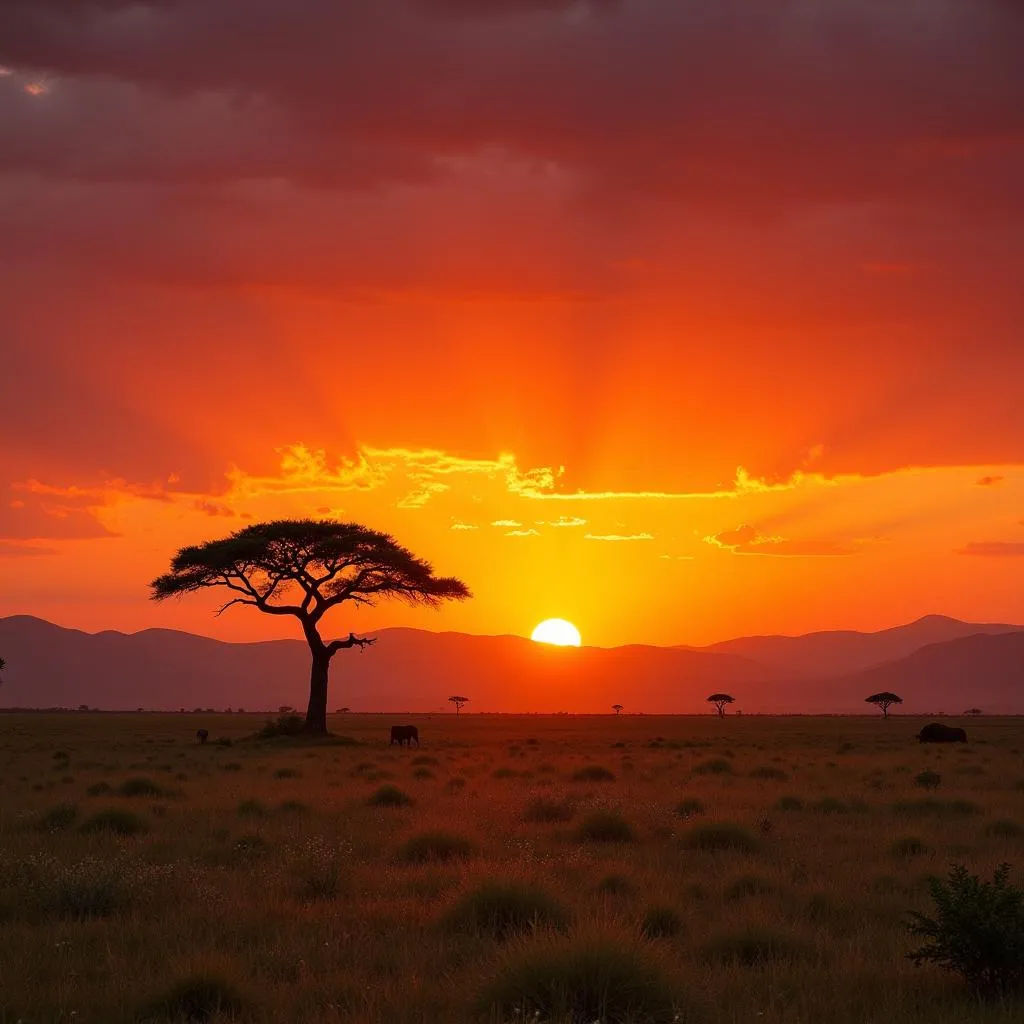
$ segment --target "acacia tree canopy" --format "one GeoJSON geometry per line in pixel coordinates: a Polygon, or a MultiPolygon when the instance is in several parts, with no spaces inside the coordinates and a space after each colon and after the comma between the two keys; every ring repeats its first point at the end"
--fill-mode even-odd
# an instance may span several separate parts
{"type": "Polygon", "coordinates": [[[735,697],[725,693],[715,693],[706,697],[706,701],[714,704],[720,717],[724,717],[726,705],[734,703],[735,697]]]}
{"type": "Polygon", "coordinates": [[[223,539],[185,547],[173,557],[170,571],[151,582],[151,598],[157,601],[206,589],[223,588],[233,595],[218,609],[218,615],[235,605],[249,605],[266,614],[293,616],[299,620],[313,656],[306,727],[309,732],[326,733],[327,684],[330,660],[341,649],[371,645],[375,639],[355,636],[324,642],[318,627],[326,612],[343,603],[372,606],[383,597],[435,608],[446,600],[462,600],[471,596],[468,586],[454,577],[435,577],[432,566],[401,545],[388,534],[354,523],[306,519],[274,521],[251,525],[223,539]]]}
{"type": "Polygon", "coordinates": [[[893,693],[886,691],[871,695],[865,698],[865,702],[873,704],[879,707],[883,711],[883,716],[887,718],[889,707],[895,704],[902,704],[903,701],[901,697],[893,693]]]}

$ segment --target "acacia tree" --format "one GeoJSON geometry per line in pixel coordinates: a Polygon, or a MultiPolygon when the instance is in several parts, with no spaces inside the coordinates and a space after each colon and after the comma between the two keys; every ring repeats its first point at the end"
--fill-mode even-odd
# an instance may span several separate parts
{"type": "Polygon", "coordinates": [[[707,697],[706,701],[715,705],[717,713],[721,717],[725,717],[725,709],[728,704],[733,704],[735,699],[731,695],[723,693],[716,693],[707,697]]]}
{"type": "Polygon", "coordinates": [[[612,705],[612,709],[618,717],[619,713],[620,714],[623,709],[623,705],[619,704],[614,704],[616,705],[612,705]]]}
{"type": "Polygon", "coordinates": [[[275,521],[251,525],[222,539],[180,549],[171,562],[171,571],[151,582],[151,598],[157,601],[210,588],[223,588],[235,594],[217,611],[218,616],[233,605],[249,605],[264,613],[298,618],[311,653],[310,693],[305,722],[306,732],[325,735],[330,662],[338,650],[372,645],[376,638],[349,636],[327,642],[321,636],[322,619],[329,610],[350,601],[355,606],[372,606],[381,598],[395,598],[414,605],[438,606],[443,600],[461,600],[472,596],[466,584],[453,577],[435,577],[431,564],[415,556],[389,535],[354,523],[307,519],[275,521]]]}
{"type": "Polygon", "coordinates": [[[461,708],[465,705],[464,704],[469,702],[469,698],[464,696],[455,695],[449,697],[447,700],[455,705],[457,715],[461,712],[461,708]]]}
{"type": "Polygon", "coordinates": [[[885,718],[888,718],[888,710],[891,705],[904,703],[902,698],[895,694],[890,692],[881,692],[869,696],[865,698],[865,702],[873,704],[880,708],[885,718]]]}

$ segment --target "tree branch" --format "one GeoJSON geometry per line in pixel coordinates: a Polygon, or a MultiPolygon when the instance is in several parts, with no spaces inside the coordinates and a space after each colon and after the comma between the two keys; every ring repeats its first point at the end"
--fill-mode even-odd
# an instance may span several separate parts
{"type": "Polygon", "coordinates": [[[374,644],[377,638],[357,637],[351,632],[346,640],[335,640],[328,644],[326,649],[329,655],[333,656],[338,650],[355,646],[359,646],[361,650],[365,647],[374,644]]]}

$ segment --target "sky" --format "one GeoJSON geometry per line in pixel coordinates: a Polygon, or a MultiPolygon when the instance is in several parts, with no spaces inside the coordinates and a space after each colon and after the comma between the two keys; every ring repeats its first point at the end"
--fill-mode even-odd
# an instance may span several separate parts
{"type": "Polygon", "coordinates": [[[237,640],[290,635],[289,624],[239,608],[215,619],[216,593],[154,605],[146,589],[177,549],[273,517],[339,517],[382,529],[473,589],[474,600],[435,611],[391,606],[334,614],[337,632],[395,626],[527,635],[541,618],[567,617],[591,645],[703,643],[748,633],[887,627],[934,611],[980,621],[1024,621],[1024,7],[1015,0],[359,0],[4,0],[0,27],[0,614],[31,613],[86,630],[174,627],[237,640]]]}

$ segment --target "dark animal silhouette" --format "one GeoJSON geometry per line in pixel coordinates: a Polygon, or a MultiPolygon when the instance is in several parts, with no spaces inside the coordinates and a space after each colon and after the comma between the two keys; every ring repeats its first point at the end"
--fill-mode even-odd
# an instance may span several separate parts
{"type": "Polygon", "coordinates": [[[200,744],[204,744],[207,742],[209,734],[207,729],[198,729],[196,735],[196,739],[200,744]]]}
{"type": "Polygon", "coordinates": [[[967,736],[965,730],[961,728],[952,727],[939,723],[931,723],[922,728],[918,736],[919,742],[967,742],[967,736]]]}
{"type": "Polygon", "coordinates": [[[418,727],[414,726],[392,726],[390,733],[390,744],[393,745],[397,742],[400,745],[406,745],[411,746],[413,739],[419,747],[418,727]]]}

